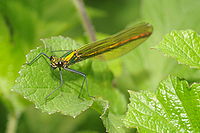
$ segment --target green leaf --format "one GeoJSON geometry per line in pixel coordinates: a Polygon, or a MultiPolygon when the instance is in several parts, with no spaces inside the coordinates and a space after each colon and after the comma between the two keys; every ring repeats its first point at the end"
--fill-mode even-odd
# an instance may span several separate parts
{"type": "MultiPolygon", "coordinates": [[[[49,64],[50,62],[45,57],[41,57],[35,62],[31,66],[27,65],[22,66],[22,68],[19,73],[20,73],[20,77],[17,78],[15,86],[14,85],[13,90],[23,95],[27,99],[35,103],[36,108],[40,108],[43,112],[51,113],[60,112],[63,114],[68,115],[75,117],[87,109],[92,105],[93,101],[91,100],[83,100],[78,97],[81,86],[83,79],[80,75],[74,74],[63,70],[62,73],[64,82],[65,82],[63,86],[52,94],[46,102],[45,97],[58,87],[60,82],[59,75],[59,71],[51,69],[49,64]]],[[[27,56],[27,61],[29,62],[36,57],[39,53],[43,52],[50,56],[57,53],[52,53],[51,50],[55,50],[59,49],[62,50],[73,49],[77,44],[72,40],[68,38],[58,37],[53,37],[50,39],[45,39],[43,40],[45,47],[41,47],[31,51],[27,56]]],[[[86,62],[84,65],[80,63],[75,67],[89,68],[86,66],[91,62],[86,62]]],[[[79,70],[78,68],[75,70],[79,70]]]]}
{"type": "Polygon", "coordinates": [[[93,107],[101,116],[99,117],[102,119],[103,123],[106,128],[106,132],[113,133],[125,133],[125,129],[124,125],[122,121],[122,115],[117,114],[113,114],[112,111],[109,110],[110,106],[108,101],[101,99],[103,98],[99,98],[95,100],[93,107]]]}
{"type": "Polygon", "coordinates": [[[148,89],[155,90],[160,80],[167,76],[166,75],[179,73],[183,74],[179,77],[183,77],[192,81],[200,81],[200,77],[195,71],[191,72],[190,68],[183,65],[177,64],[174,59],[163,56],[158,52],[152,49],[151,48],[158,44],[162,39],[164,35],[175,29],[179,30],[184,29],[192,29],[200,33],[200,22],[199,24],[200,17],[199,13],[200,1],[198,0],[193,0],[192,2],[188,0],[182,0],[178,1],[174,0],[142,0],[139,7],[141,7],[140,12],[142,20],[148,22],[152,24],[154,29],[153,33],[150,38],[138,47],[126,55],[122,57],[123,64],[122,73],[123,74],[120,79],[117,83],[120,88],[124,90],[124,93],[127,89],[136,90],[143,89],[144,91],[148,89]],[[194,78],[186,75],[197,75],[199,78],[194,78]]]}
{"type": "MultiPolygon", "coordinates": [[[[121,119],[123,114],[125,113],[127,103],[124,96],[117,90],[111,87],[107,87],[110,86],[111,82],[109,82],[108,81],[109,85],[104,85],[106,84],[110,77],[109,76],[108,68],[102,68],[106,66],[104,66],[99,62],[93,62],[93,67],[95,67],[95,73],[96,73],[93,77],[94,79],[97,78],[100,80],[95,80],[95,82],[100,81],[98,84],[104,86],[100,88],[96,87],[95,88],[99,88],[92,91],[97,96],[92,107],[100,116],[100,117],[102,120],[107,132],[112,133],[124,133],[126,129],[121,119]],[[98,67],[98,65],[101,65],[101,67],[98,67]],[[104,70],[106,69],[107,71],[104,70]]],[[[94,88],[94,86],[97,85],[93,83],[91,87],[89,88],[94,88]]]]}
{"type": "Polygon", "coordinates": [[[190,30],[185,30],[187,31],[173,31],[165,36],[164,38],[157,47],[160,50],[164,53],[168,55],[177,59],[177,61],[183,64],[186,64],[192,67],[199,68],[200,70],[200,39],[199,35],[195,32],[190,30]]]}
{"type": "Polygon", "coordinates": [[[144,91],[140,93],[129,91],[130,95],[130,100],[131,102],[128,107],[128,111],[124,120],[125,125],[128,127],[136,127],[142,132],[199,132],[200,130],[200,84],[195,83],[190,86],[188,85],[187,81],[178,78],[173,76],[169,76],[166,80],[162,81],[159,85],[157,94],[155,95],[144,91]]]}
{"type": "Polygon", "coordinates": [[[111,113],[109,113],[108,116],[104,117],[103,115],[101,118],[103,122],[105,127],[106,127],[106,131],[110,133],[126,133],[126,129],[124,125],[122,120],[123,116],[122,115],[118,115],[111,113]]]}
{"type": "MultiPolygon", "coordinates": [[[[122,116],[125,112],[127,103],[125,97],[117,90],[111,86],[113,76],[111,72],[106,64],[98,61],[93,61],[87,60],[83,62],[78,63],[69,67],[87,74],[89,91],[91,92],[91,95],[96,97],[93,105],[93,100],[85,99],[83,100],[78,97],[83,79],[81,76],[66,71],[62,71],[63,75],[63,79],[65,82],[63,86],[52,94],[47,100],[46,103],[45,97],[53,91],[59,84],[59,70],[51,70],[48,59],[43,56],[40,58],[30,66],[26,65],[22,66],[19,77],[17,78],[15,86],[14,85],[13,90],[23,95],[27,99],[35,103],[36,107],[47,113],[61,112],[62,114],[69,115],[75,117],[87,109],[92,105],[95,110],[99,113],[106,129],[110,132],[124,132],[125,128],[121,120],[122,116]]],[[[27,61],[29,62],[37,56],[41,52],[45,53],[49,56],[55,54],[60,56],[64,53],[60,52],[56,53],[52,53],[51,50],[65,50],[69,49],[71,50],[76,49],[81,46],[76,43],[76,42],[68,38],[66,38],[59,36],[61,37],[53,37],[50,39],[44,39],[42,40],[45,45],[44,48],[40,47],[36,49],[31,51],[27,56],[27,61]]]]}

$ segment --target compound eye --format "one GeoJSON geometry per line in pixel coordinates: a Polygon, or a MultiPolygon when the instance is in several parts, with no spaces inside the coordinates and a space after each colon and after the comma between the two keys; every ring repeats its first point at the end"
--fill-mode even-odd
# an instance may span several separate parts
{"type": "Polygon", "coordinates": [[[59,65],[63,65],[63,62],[61,61],[57,63],[59,63],[59,65]]]}
{"type": "Polygon", "coordinates": [[[56,63],[56,66],[59,67],[63,67],[63,63],[64,62],[60,61],[56,63]]]}
{"type": "Polygon", "coordinates": [[[54,61],[55,59],[55,57],[54,56],[50,56],[50,61],[54,61]]]}
{"type": "Polygon", "coordinates": [[[50,56],[50,60],[54,59],[53,58],[53,56],[50,56]]]}

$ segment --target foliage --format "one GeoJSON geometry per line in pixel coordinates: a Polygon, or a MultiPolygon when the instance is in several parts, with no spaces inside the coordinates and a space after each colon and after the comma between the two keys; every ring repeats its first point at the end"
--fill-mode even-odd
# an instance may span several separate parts
{"type": "Polygon", "coordinates": [[[101,62],[97,60],[87,60],[76,64],[70,67],[87,74],[88,79],[88,87],[90,94],[96,98],[88,98],[84,87],[84,101],[77,98],[82,80],[81,76],[64,71],[63,72],[65,84],[62,88],[58,90],[50,96],[45,105],[45,98],[55,87],[59,85],[59,75],[58,70],[52,71],[49,66],[49,61],[43,57],[39,59],[31,66],[22,65],[26,62],[25,56],[28,52],[27,59],[28,62],[41,52],[45,52],[49,55],[54,54],[64,54],[50,52],[56,49],[74,49],[80,46],[80,44],[68,38],[62,37],[57,35],[68,36],[83,44],[88,43],[87,38],[84,33],[80,19],[72,0],[52,0],[48,1],[44,0],[1,0],[0,5],[0,58],[1,62],[0,69],[0,117],[2,118],[0,132],[84,132],[92,133],[101,132],[137,132],[136,128],[141,132],[156,132],[170,130],[178,132],[191,131],[195,132],[199,130],[199,112],[193,110],[199,110],[199,83],[200,79],[199,62],[199,41],[198,34],[200,27],[199,19],[200,21],[199,11],[200,1],[196,0],[180,0],[176,1],[172,0],[134,0],[127,0],[95,1],[85,0],[86,9],[96,29],[98,38],[103,38],[139,21],[145,21],[150,23],[154,26],[154,31],[152,35],[145,43],[126,55],[118,59],[107,62],[101,62]],[[155,48],[167,55],[174,58],[163,57],[155,48]],[[126,112],[127,100],[131,100],[128,106],[128,112],[126,112]],[[43,40],[43,44],[38,40],[42,38],[48,38],[43,40]],[[39,111],[30,105],[34,105],[41,111],[39,111]],[[61,112],[51,115],[46,113],[61,112]],[[177,50],[177,48],[181,48],[183,52],[177,50]],[[11,93],[11,87],[15,92],[11,93]],[[132,116],[137,114],[137,118],[132,116]],[[175,76],[167,76],[170,74],[175,76]],[[157,93],[154,94],[155,89],[157,93]]]}
{"type": "Polygon", "coordinates": [[[172,32],[166,36],[162,42],[158,46],[158,48],[166,54],[175,58],[181,63],[187,64],[188,65],[192,67],[199,68],[200,70],[200,39],[198,35],[193,31],[187,30],[189,31],[176,31],[172,32]]]}
{"type": "Polygon", "coordinates": [[[199,99],[200,97],[199,93],[200,89],[200,84],[195,83],[189,86],[187,81],[178,78],[173,76],[169,76],[166,80],[160,82],[156,95],[144,91],[139,93],[131,91],[129,91],[130,95],[130,99],[131,103],[129,104],[128,111],[126,117],[124,121],[127,127],[138,127],[139,132],[196,132],[200,131],[200,124],[199,126],[200,121],[199,117],[200,115],[198,110],[200,109],[199,105],[200,105],[199,99]]]}
{"type": "MultiPolygon", "coordinates": [[[[24,65],[20,72],[20,77],[15,81],[17,82],[13,88],[19,93],[21,93],[26,98],[31,101],[32,101],[36,104],[36,108],[40,108],[44,112],[48,112],[49,114],[57,112],[61,112],[62,114],[69,115],[75,117],[90,106],[91,106],[92,102],[91,100],[81,100],[78,96],[79,89],[81,88],[81,82],[83,79],[79,76],[76,75],[73,79],[73,75],[68,72],[69,73],[67,73],[63,71],[63,75],[67,75],[62,78],[70,84],[64,84],[64,86],[57,91],[51,96],[46,99],[44,98],[49,94],[53,91],[53,90],[59,86],[59,78],[58,71],[54,70],[55,75],[53,74],[48,61],[47,62],[43,56],[43,58],[39,58],[37,62],[34,62],[31,66],[27,65],[24,65]]],[[[52,47],[52,50],[55,50],[55,46],[57,46],[56,48],[60,49],[64,46],[68,47],[63,49],[71,49],[74,43],[73,41],[69,39],[65,39],[61,37],[57,37],[59,38],[54,38],[50,41],[47,39],[43,40],[43,41],[46,45],[47,48],[39,48],[35,50],[31,50],[33,51],[27,56],[28,63],[29,62],[39,54],[39,53],[44,52],[48,55],[52,55],[54,54],[47,49],[52,47]]]]}

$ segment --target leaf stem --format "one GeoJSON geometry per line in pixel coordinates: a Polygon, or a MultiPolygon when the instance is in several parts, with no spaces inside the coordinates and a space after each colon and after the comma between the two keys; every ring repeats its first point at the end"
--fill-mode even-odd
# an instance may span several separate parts
{"type": "Polygon", "coordinates": [[[88,36],[90,39],[90,41],[96,41],[95,31],[93,27],[92,23],[88,16],[86,12],[85,6],[83,0],[73,0],[79,14],[81,18],[82,23],[85,30],[88,35],[88,36]]]}
{"type": "Polygon", "coordinates": [[[16,114],[12,113],[11,112],[8,116],[8,120],[6,129],[6,133],[16,133],[16,128],[18,120],[18,116],[16,114]]]}

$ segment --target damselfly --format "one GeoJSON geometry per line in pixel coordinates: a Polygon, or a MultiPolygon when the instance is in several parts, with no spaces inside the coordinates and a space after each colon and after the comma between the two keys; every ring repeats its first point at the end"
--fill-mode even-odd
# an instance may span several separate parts
{"type": "Polygon", "coordinates": [[[69,66],[84,60],[88,58],[95,57],[97,57],[105,60],[110,59],[112,59],[127,53],[139,45],[147,39],[152,33],[153,28],[150,24],[146,23],[141,23],[133,27],[128,28],[105,39],[90,43],[79,48],[75,50],[66,50],[65,54],[61,57],[51,56],[46,55],[48,54],[42,53],[39,54],[30,62],[26,64],[30,65],[33,63],[42,56],[43,56],[49,59],[51,64],[50,64],[53,69],[59,68],[60,78],[60,85],[56,88],[48,95],[47,94],[46,99],[53,93],[57,90],[62,87],[63,84],[62,69],[81,75],[84,78],[81,87],[79,94],[79,98],[81,96],[84,84],[86,81],[86,87],[88,96],[89,96],[89,92],[88,91],[86,74],[83,73],[73,69],[69,68],[69,66]]]}

